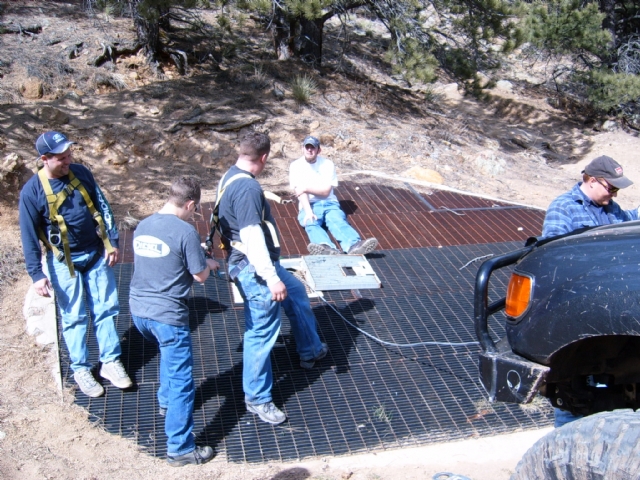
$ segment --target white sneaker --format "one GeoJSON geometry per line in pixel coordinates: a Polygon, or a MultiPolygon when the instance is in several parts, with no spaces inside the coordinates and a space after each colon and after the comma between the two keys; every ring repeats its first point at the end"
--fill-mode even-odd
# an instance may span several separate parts
{"type": "Polygon", "coordinates": [[[88,396],[93,398],[102,396],[104,392],[104,388],[97,382],[92,373],[90,369],[84,369],[74,373],[74,378],[78,386],[83,393],[88,396]]]}
{"type": "Polygon", "coordinates": [[[275,406],[273,402],[267,402],[262,404],[256,405],[246,403],[246,407],[248,411],[258,415],[262,421],[272,424],[276,425],[281,423],[286,420],[286,415],[280,410],[275,406]]]}
{"type": "Polygon", "coordinates": [[[120,360],[116,359],[115,361],[103,364],[102,365],[100,371],[100,376],[109,380],[112,384],[118,388],[123,389],[129,388],[133,385],[131,380],[127,374],[120,360]]]}

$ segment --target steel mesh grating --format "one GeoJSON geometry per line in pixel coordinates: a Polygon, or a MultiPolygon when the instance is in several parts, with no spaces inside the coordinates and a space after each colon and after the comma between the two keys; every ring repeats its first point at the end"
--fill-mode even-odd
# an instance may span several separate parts
{"type": "MultiPolygon", "coordinates": [[[[189,302],[194,352],[194,376],[197,388],[194,416],[197,442],[210,445],[230,461],[249,462],[296,459],[310,456],[339,455],[488,435],[551,425],[553,412],[548,408],[528,410],[512,405],[489,405],[477,377],[476,346],[457,347],[439,346],[401,348],[379,345],[343,321],[329,305],[315,300],[313,304],[321,338],[330,345],[330,354],[311,371],[301,370],[287,319],[283,313],[282,333],[272,355],[275,382],[273,392],[274,402],[287,413],[289,421],[276,427],[263,423],[244,409],[242,386],[242,357],[243,311],[231,302],[229,284],[212,276],[204,285],[194,284],[189,302]]],[[[521,242],[379,251],[370,256],[370,262],[385,287],[379,290],[339,291],[326,294],[327,301],[353,324],[384,341],[405,344],[421,342],[467,342],[475,340],[473,325],[473,284],[480,261],[471,261],[478,257],[506,252],[521,247],[521,242]]],[[[133,326],[128,308],[128,291],[133,265],[123,264],[116,266],[121,308],[116,324],[123,348],[122,360],[136,386],[123,392],[106,383],[106,395],[93,400],[78,392],[75,400],[110,432],[133,439],[151,455],[162,456],[166,453],[163,419],[157,415],[158,349],[144,340],[133,326]]],[[[64,380],[73,385],[68,356],[61,337],[61,363],[64,380]]],[[[97,365],[99,354],[91,330],[88,334],[91,360],[97,365]]],[[[507,272],[498,272],[492,282],[496,288],[507,283],[507,272]]],[[[504,330],[497,319],[490,325],[496,338],[504,330]]]]}

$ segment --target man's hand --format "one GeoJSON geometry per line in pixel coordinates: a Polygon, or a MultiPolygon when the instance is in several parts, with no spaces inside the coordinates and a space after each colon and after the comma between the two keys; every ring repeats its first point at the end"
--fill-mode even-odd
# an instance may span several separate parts
{"type": "Polygon", "coordinates": [[[306,213],[304,218],[303,221],[304,226],[305,226],[310,222],[315,222],[317,221],[317,217],[315,214],[311,213],[306,213]]]}
{"type": "Polygon", "coordinates": [[[50,297],[50,291],[53,291],[52,286],[48,278],[46,277],[34,283],[34,289],[37,294],[44,297],[50,297]]]}
{"type": "Polygon", "coordinates": [[[218,262],[210,258],[207,258],[206,261],[208,267],[212,272],[216,272],[219,270],[220,266],[218,262]]]}
{"type": "Polygon", "coordinates": [[[275,284],[269,288],[272,294],[272,300],[275,301],[280,302],[286,299],[287,295],[287,291],[286,287],[282,281],[280,281],[275,284]]]}
{"type": "Polygon", "coordinates": [[[105,260],[106,260],[109,267],[113,267],[119,260],[119,249],[115,248],[114,247],[114,251],[112,253],[108,253],[105,248],[105,260]]]}

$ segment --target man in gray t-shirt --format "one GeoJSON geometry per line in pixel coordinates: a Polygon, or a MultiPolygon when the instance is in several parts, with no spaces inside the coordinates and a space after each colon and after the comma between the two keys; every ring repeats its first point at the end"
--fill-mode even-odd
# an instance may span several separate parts
{"type": "Polygon", "coordinates": [[[219,268],[218,263],[205,257],[197,231],[187,222],[198,209],[201,193],[200,185],[196,178],[181,176],[172,183],[168,201],[161,210],[141,222],[134,233],[134,272],[130,289],[130,309],[134,323],[145,339],[158,344],[160,351],[160,385],[157,395],[159,406],[159,414],[165,416],[165,430],[167,437],[167,461],[173,466],[205,463],[213,458],[213,450],[210,446],[197,447],[192,434],[195,391],[192,373],[193,360],[187,301],[190,289],[194,280],[203,283],[211,272],[219,268]]]}

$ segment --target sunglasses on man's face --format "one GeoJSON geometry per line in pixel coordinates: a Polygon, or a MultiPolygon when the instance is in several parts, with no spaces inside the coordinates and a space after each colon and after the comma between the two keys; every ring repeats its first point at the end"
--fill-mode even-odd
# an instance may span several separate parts
{"type": "Polygon", "coordinates": [[[609,194],[613,194],[617,193],[620,189],[609,184],[606,180],[602,179],[604,181],[600,181],[600,179],[596,179],[596,181],[602,185],[607,191],[609,194]]]}

